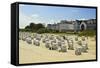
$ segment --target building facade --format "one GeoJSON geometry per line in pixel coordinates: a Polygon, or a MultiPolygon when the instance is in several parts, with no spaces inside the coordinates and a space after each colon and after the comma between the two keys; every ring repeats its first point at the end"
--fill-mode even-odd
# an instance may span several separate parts
{"type": "Polygon", "coordinates": [[[93,29],[94,31],[96,28],[96,19],[91,19],[87,20],[77,20],[73,21],[61,20],[59,23],[55,24],[48,24],[47,27],[49,29],[63,31],[75,31],[86,30],[90,29],[89,30],[93,29]]]}

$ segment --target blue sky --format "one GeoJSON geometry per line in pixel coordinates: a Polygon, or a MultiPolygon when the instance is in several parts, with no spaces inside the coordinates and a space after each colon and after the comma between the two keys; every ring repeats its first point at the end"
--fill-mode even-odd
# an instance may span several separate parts
{"type": "Polygon", "coordinates": [[[31,22],[38,23],[43,23],[45,25],[50,23],[53,24],[51,23],[56,23],[60,21],[61,20],[69,20],[84,19],[95,19],[96,17],[96,9],[90,8],[82,8],[68,7],[58,7],[54,6],[56,7],[52,6],[54,7],[50,6],[46,6],[32,5],[26,5],[20,4],[19,9],[19,27],[22,28],[23,28],[31,22]]]}

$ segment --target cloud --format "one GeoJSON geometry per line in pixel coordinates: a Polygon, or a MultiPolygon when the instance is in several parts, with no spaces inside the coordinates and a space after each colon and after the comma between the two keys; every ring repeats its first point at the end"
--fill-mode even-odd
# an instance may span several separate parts
{"type": "Polygon", "coordinates": [[[80,20],[87,20],[84,18],[79,18],[81,19],[77,19],[80,20]]]}
{"type": "Polygon", "coordinates": [[[40,16],[38,14],[34,14],[30,17],[37,18],[40,16]]]}
{"type": "Polygon", "coordinates": [[[20,12],[19,15],[19,28],[25,28],[26,25],[28,25],[32,22],[37,23],[35,24],[39,23],[43,23],[44,24],[45,23],[46,25],[47,22],[44,18],[37,14],[29,15],[23,14],[25,13],[20,12]]]}
{"type": "Polygon", "coordinates": [[[19,27],[22,28],[23,28],[27,25],[28,25],[29,22],[33,20],[28,16],[22,13],[20,13],[19,16],[19,27]]]}

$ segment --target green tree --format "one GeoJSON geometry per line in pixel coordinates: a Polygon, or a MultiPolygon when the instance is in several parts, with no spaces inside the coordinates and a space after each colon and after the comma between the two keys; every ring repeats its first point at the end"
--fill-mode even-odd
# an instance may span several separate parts
{"type": "Polygon", "coordinates": [[[30,26],[28,25],[24,28],[26,29],[30,29],[30,26]]]}
{"type": "Polygon", "coordinates": [[[39,23],[40,24],[36,24],[36,28],[37,30],[41,28],[45,28],[43,24],[39,23]]]}
{"type": "Polygon", "coordinates": [[[36,28],[35,27],[36,24],[32,23],[31,23],[30,23],[29,27],[30,25],[30,29],[36,28]]]}

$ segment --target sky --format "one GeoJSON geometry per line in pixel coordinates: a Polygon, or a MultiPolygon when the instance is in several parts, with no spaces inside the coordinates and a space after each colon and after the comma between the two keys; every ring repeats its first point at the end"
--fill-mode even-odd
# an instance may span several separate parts
{"type": "Polygon", "coordinates": [[[43,23],[44,25],[56,23],[61,21],[62,20],[76,20],[91,19],[95,19],[96,17],[96,9],[92,8],[85,8],[71,7],[63,7],[51,6],[47,6],[33,5],[28,5],[20,4],[19,7],[19,28],[23,28],[27,25],[29,25],[29,23],[33,22],[37,24],[38,23],[43,23]]]}

